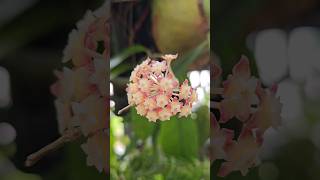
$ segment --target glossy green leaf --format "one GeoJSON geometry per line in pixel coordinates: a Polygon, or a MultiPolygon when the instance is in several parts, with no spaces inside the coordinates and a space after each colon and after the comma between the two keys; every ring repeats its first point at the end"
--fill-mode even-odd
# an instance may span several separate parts
{"type": "Polygon", "coordinates": [[[203,146],[206,141],[209,137],[210,129],[209,109],[208,106],[201,106],[197,111],[196,113],[197,115],[196,121],[199,134],[199,146],[203,146]]]}
{"type": "Polygon", "coordinates": [[[131,114],[132,125],[133,131],[136,137],[139,139],[145,140],[146,139],[151,135],[155,128],[155,123],[151,122],[148,121],[148,119],[137,114],[136,110],[135,108],[131,108],[130,112],[131,114]]]}
{"type": "Polygon", "coordinates": [[[181,158],[191,159],[198,156],[198,132],[196,122],[190,118],[178,118],[175,116],[168,121],[161,122],[161,126],[159,134],[159,142],[161,148],[165,154],[181,158]]]}

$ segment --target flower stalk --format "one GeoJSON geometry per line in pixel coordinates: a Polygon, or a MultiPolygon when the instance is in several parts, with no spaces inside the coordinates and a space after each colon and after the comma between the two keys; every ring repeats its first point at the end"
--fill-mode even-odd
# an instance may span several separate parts
{"type": "Polygon", "coordinates": [[[32,166],[35,164],[42,158],[48,154],[58,149],[67,143],[78,139],[81,137],[81,131],[77,128],[73,128],[75,129],[66,130],[64,134],[60,137],[51,143],[45,146],[36,152],[28,156],[25,162],[25,165],[28,167],[32,166]]]}

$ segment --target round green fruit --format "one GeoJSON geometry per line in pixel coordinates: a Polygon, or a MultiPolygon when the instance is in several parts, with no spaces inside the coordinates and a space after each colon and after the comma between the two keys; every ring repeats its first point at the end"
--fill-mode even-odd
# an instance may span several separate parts
{"type": "Polygon", "coordinates": [[[199,6],[199,0],[153,0],[152,9],[152,31],[153,37],[158,48],[160,52],[165,53],[177,53],[182,54],[198,45],[201,42],[206,39],[206,35],[208,31],[208,25],[206,16],[203,12],[207,8],[199,6]]]}

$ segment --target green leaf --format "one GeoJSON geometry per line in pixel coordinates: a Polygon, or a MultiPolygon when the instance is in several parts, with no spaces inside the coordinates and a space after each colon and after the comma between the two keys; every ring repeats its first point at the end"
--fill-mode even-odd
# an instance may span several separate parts
{"type": "Polygon", "coordinates": [[[195,121],[190,118],[178,118],[175,116],[167,121],[161,122],[161,126],[159,134],[159,143],[161,148],[165,154],[170,155],[181,158],[191,159],[198,156],[198,136],[197,127],[195,121]]]}
{"type": "Polygon", "coordinates": [[[121,74],[131,69],[133,69],[132,65],[129,63],[122,63],[120,64],[113,69],[111,71],[110,76],[110,80],[112,80],[119,76],[121,74]]]}
{"type": "Polygon", "coordinates": [[[139,139],[145,140],[146,139],[150,136],[151,136],[153,131],[154,131],[155,127],[155,123],[149,122],[148,119],[137,114],[136,110],[135,108],[131,108],[130,113],[131,113],[132,125],[133,131],[136,137],[139,139]]]}
{"type": "Polygon", "coordinates": [[[203,3],[204,10],[207,17],[208,17],[210,23],[210,0],[204,0],[203,3]]]}
{"type": "Polygon", "coordinates": [[[208,45],[208,41],[206,40],[199,45],[198,46],[187,53],[173,62],[173,66],[172,67],[175,74],[177,78],[181,81],[186,78],[188,67],[191,64],[204,53],[206,49],[207,50],[208,45]]]}
{"type": "Polygon", "coordinates": [[[111,70],[120,64],[129,57],[135,54],[140,53],[148,53],[148,49],[145,47],[141,45],[135,45],[130,47],[129,47],[110,59],[110,68],[111,70]]]}
{"type": "Polygon", "coordinates": [[[196,121],[198,129],[199,135],[199,146],[203,146],[206,141],[209,137],[210,129],[210,125],[209,110],[208,106],[206,106],[204,105],[199,108],[196,113],[197,115],[196,121]]]}
{"type": "Polygon", "coordinates": [[[118,166],[117,156],[116,155],[114,151],[114,150],[115,136],[114,134],[116,130],[117,126],[123,119],[121,117],[117,116],[111,111],[110,112],[110,120],[111,118],[110,123],[110,145],[109,149],[110,155],[110,167],[113,168],[118,166]]]}

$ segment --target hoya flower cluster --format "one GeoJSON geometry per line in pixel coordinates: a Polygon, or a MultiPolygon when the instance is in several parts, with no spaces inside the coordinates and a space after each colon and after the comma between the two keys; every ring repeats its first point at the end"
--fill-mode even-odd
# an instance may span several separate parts
{"type": "MultiPolygon", "coordinates": [[[[277,128],[281,122],[281,117],[280,115],[282,107],[279,98],[276,97],[277,86],[273,85],[270,89],[264,89],[258,79],[251,76],[250,68],[248,59],[243,55],[241,59],[234,67],[231,75],[228,76],[227,80],[222,83],[222,88],[213,88],[214,97],[213,108],[219,112],[211,115],[211,154],[213,163],[216,159],[221,159],[225,160],[222,164],[218,173],[219,176],[225,176],[234,171],[240,171],[242,175],[246,175],[249,168],[257,166],[259,163],[259,154],[263,141],[263,136],[267,129],[272,127],[277,128]],[[241,123],[241,128],[231,128],[229,121],[232,119],[235,119],[241,123]],[[241,135],[235,136],[235,131],[240,132],[241,135]],[[230,128],[220,128],[222,127],[230,127],[230,128]]],[[[221,73],[221,69],[214,64],[213,79],[217,79],[221,73]]]]}
{"type": "Polygon", "coordinates": [[[164,55],[160,61],[148,58],[135,68],[132,72],[130,77],[130,81],[126,90],[127,91],[129,107],[135,106],[138,114],[146,117],[150,121],[155,122],[158,120],[164,121],[169,120],[171,116],[179,114],[179,117],[188,116],[191,112],[193,102],[197,101],[197,96],[195,90],[190,87],[187,79],[180,85],[177,79],[171,69],[171,64],[172,60],[176,59],[178,55],[164,55]]]}
{"type": "Polygon", "coordinates": [[[107,109],[109,103],[107,95],[108,90],[107,83],[107,77],[109,50],[109,6],[107,3],[94,12],[88,11],[84,17],[84,19],[77,23],[77,28],[70,33],[68,43],[64,50],[63,62],[66,63],[62,71],[55,71],[58,81],[51,86],[51,91],[57,97],[55,104],[61,138],[32,155],[28,156],[27,165],[31,165],[42,156],[45,152],[55,148],[63,143],[76,139],[82,136],[86,137],[86,143],[80,146],[87,155],[87,165],[94,166],[100,171],[107,171],[108,157],[109,148],[108,145],[109,138],[107,134],[108,123],[108,118],[109,114],[107,109]]]}

